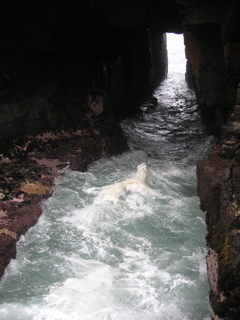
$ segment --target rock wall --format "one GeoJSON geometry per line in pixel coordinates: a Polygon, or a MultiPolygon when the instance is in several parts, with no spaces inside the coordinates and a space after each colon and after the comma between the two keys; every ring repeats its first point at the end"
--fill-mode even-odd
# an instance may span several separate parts
{"type": "Polygon", "coordinates": [[[225,1],[218,3],[214,1],[208,2],[199,2],[191,3],[188,1],[176,1],[181,5],[180,10],[187,56],[189,63],[189,67],[188,72],[191,74],[186,77],[191,80],[190,86],[195,90],[198,103],[201,109],[204,122],[215,135],[219,137],[221,130],[221,125],[226,122],[228,114],[232,109],[234,105],[237,86],[240,79],[239,66],[239,28],[235,28],[238,24],[236,15],[240,12],[238,0],[229,2],[225,1]]]}
{"type": "Polygon", "coordinates": [[[200,162],[197,167],[198,189],[198,193],[201,200],[201,209],[206,212],[206,220],[208,233],[207,236],[208,253],[207,258],[208,275],[211,290],[209,295],[211,304],[214,312],[213,319],[222,319],[226,320],[239,319],[240,315],[240,209],[240,156],[240,146],[239,142],[240,134],[240,87],[239,87],[237,103],[232,112],[227,123],[222,129],[222,138],[209,157],[200,162]]]}
{"type": "Polygon", "coordinates": [[[193,76],[193,87],[196,93],[197,101],[201,109],[202,115],[204,122],[211,130],[215,135],[219,135],[221,125],[225,122],[231,105],[229,93],[229,86],[226,75],[227,73],[226,67],[224,61],[223,50],[223,46],[221,41],[219,25],[205,25],[200,27],[196,27],[191,31],[185,31],[184,34],[187,56],[191,65],[191,69],[193,76]]]}
{"type": "Polygon", "coordinates": [[[238,16],[240,11],[239,1],[205,2],[191,3],[183,0],[177,2],[183,5],[180,9],[182,20],[188,65],[187,78],[191,87],[195,90],[197,99],[201,109],[204,123],[208,126],[210,132],[215,134],[219,140],[209,157],[197,164],[197,183],[201,209],[206,212],[207,238],[208,253],[206,258],[210,288],[209,298],[213,309],[212,320],[235,320],[240,318],[240,309],[239,305],[240,297],[240,237],[239,211],[240,201],[239,196],[240,186],[239,151],[240,125],[240,104],[238,84],[240,80],[240,57],[239,53],[240,37],[238,16]]]}
{"type": "MultiPolygon", "coordinates": [[[[140,105],[152,96],[153,91],[166,74],[167,66],[166,39],[164,35],[146,30],[121,30],[114,28],[103,28],[96,33],[92,30],[87,33],[92,42],[82,53],[81,48],[72,48],[67,41],[72,34],[73,30],[55,30],[55,48],[52,52],[36,51],[19,52],[11,55],[3,51],[0,56],[0,139],[14,137],[24,134],[45,132],[49,130],[71,130],[82,129],[86,124],[84,118],[87,107],[88,95],[103,95],[106,102],[107,113],[119,120],[128,115],[132,115],[137,112],[140,105]]],[[[82,40],[83,36],[82,30],[78,30],[77,34],[82,40]]]]}
{"type": "Polygon", "coordinates": [[[110,41],[111,47],[115,41],[116,60],[104,60],[100,69],[98,77],[95,82],[96,87],[104,88],[109,98],[110,108],[110,112],[116,119],[121,120],[127,116],[131,116],[139,112],[139,107],[142,103],[151,98],[154,90],[167,75],[167,60],[166,35],[161,33],[148,30],[135,29],[131,30],[127,29],[119,30],[114,29],[114,41],[110,41]]]}

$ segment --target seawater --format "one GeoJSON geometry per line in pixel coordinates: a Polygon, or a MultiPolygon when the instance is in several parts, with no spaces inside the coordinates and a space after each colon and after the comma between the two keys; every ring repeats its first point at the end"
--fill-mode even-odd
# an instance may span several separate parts
{"type": "Polygon", "coordinates": [[[210,151],[213,140],[202,125],[200,115],[193,92],[187,88],[184,80],[185,64],[184,49],[178,45],[183,43],[182,36],[168,35],[169,65],[169,74],[167,78],[155,92],[158,102],[158,107],[148,110],[143,109],[143,119],[139,116],[125,120],[122,124],[130,146],[130,151],[110,159],[102,159],[92,164],[87,172],[66,171],[63,177],[56,182],[57,186],[53,196],[43,203],[43,214],[36,225],[18,242],[17,260],[12,260],[5,273],[0,286],[0,319],[13,320],[140,320],[209,320],[211,311],[208,301],[209,288],[205,261],[206,249],[205,240],[206,230],[204,213],[199,209],[199,200],[196,194],[196,163],[210,151]]]}

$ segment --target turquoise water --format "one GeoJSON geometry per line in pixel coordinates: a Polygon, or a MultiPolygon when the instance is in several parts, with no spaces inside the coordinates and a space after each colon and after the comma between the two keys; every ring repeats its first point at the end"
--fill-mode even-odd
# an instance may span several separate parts
{"type": "Polygon", "coordinates": [[[205,258],[206,253],[205,238],[206,232],[205,217],[199,208],[199,200],[196,194],[196,162],[202,159],[210,150],[214,139],[208,136],[203,126],[193,93],[186,86],[184,80],[185,60],[182,50],[178,51],[176,44],[183,42],[181,36],[171,35],[168,45],[174,49],[170,56],[169,75],[165,81],[155,92],[159,106],[144,113],[142,117],[127,119],[122,123],[130,146],[130,151],[110,159],[101,159],[90,166],[88,172],[83,173],[67,170],[64,176],[56,182],[57,186],[53,196],[43,203],[43,214],[38,223],[19,241],[17,259],[12,261],[6,271],[0,286],[0,319],[13,320],[83,320],[87,319],[94,320],[209,320],[211,312],[208,300],[208,286],[205,258]]]}

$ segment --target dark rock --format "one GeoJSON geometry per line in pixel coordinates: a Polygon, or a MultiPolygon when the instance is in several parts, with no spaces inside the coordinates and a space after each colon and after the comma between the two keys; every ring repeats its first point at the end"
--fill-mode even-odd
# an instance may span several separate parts
{"type": "Polygon", "coordinates": [[[240,169],[239,165],[240,157],[239,130],[239,121],[238,123],[239,109],[237,104],[232,112],[227,123],[222,129],[222,138],[219,142],[218,146],[207,159],[200,162],[197,167],[198,187],[198,192],[201,202],[201,209],[206,212],[206,219],[208,234],[206,238],[209,249],[209,253],[206,260],[207,261],[209,281],[211,289],[209,296],[211,304],[215,314],[214,319],[238,319],[240,316],[240,308],[239,304],[240,294],[240,182],[240,169]]]}

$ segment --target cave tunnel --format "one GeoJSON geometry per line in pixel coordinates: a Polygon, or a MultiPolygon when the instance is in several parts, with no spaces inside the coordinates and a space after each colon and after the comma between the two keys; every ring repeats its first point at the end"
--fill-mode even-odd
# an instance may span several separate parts
{"type": "Polygon", "coordinates": [[[220,125],[226,121],[226,116],[235,103],[235,97],[239,74],[237,41],[239,40],[237,15],[238,3],[217,5],[214,1],[208,4],[204,1],[165,1],[135,2],[118,1],[112,5],[110,1],[71,1],[67,3],[29,1],[17,2],[11,1],[6,4],[1,4],[1,85],[2,89],[1,124],[1,137],[22,134],[32,131],[39,132],[51,129],[75,129],[82,125],[82,116],[78,105],[84,103],[87,91],[104,91],[108,101],[108,109],[117,120],[137,112],[139,105],[151,97],[153,91],[166,75],[167,65],[166,46],[164,35],[167,32],[183,33],[188,61],[187,80],[196,93],[197,99],[202,111],[203,119],[215,134],[219,134],[220,125]]]}
{"type": "MultiPolygon", "coordinates": [[[[165,33],[183,34],[187,61],[186,78],[189,87],[194,90],[204,123],[221,142],[214,152],[222,156],[221,165],[207,164],[206,168],[199,167],[199,192],[203,210],[207,211],[208,232],[214,234],[207,239],[211,248],[209,255],[214,262],[219,252],[219,286],[210,292],[217,319],[238,319],[239,309],[236,302],[239,297],[239,262],[232,268],[223,256],[227,252],[232,262],[239,258],[239,240],[237,231],[239,223],[230,219],[223,217],[224,224],[220,217],[210,218],[209,212],[218,210],[223,196],[225,200],[223,207],[232,212],[239,206],[238,164],[240,151],[239,140],[240,125],[239,96],[238,85],[240,81],[240,2],[236,0],[162,0],[138,1],[116,0],[73,0],[65,1],[11,0],[0,3],[0,26],[1,32],[0,53],[0,161],[5,167],[0,169],[1,185],[1,214],[12,210],[16,216],[19,209],[23,215],[24,205],[16,209],[8,200],[25,193],[4,177],[13,173],[12,160],[15,166],[14,179],[48,179],[46,191],[51,189],[53,181],[42,167],[32,169],[36,163],[43,164],[43,159],[58,158],[58,169],[70,163],[71,169],[85,171],[89,163],[102,157],[121,153],[128,149],[119,125],[120,121],[139,112],[139,107],[152,97],[154,91],[166,76],[168,66],[165,33]],[[212,177],[219,171],[224,183],[218,181],[214,185],[212,177]],[[225,183],[232,181],[232,191],[226,195],[225,183]],[[217,236],[215,229],[216,224],[222,228],[217,236]],[[6,174],[9,162],[11,170],[6,174]],[[231,202],[234,197],[235,208],[231,202]]],[[[0,264],[0,275],[15,254],[16,239],[36,222],[41,210],[39,206],[36,213],[18,233],[11,233],[11,250],[3,251],[4,263],[0,264]]],[[[38,194],[36,199],[28,198],[27,207],[36,204],[42,196],[38,194]]],[[[0,236],[2,243],[6,240],[4,232],[0,236]]],[[[4,222],[0,228],[5,228],[4,222]]]]}

